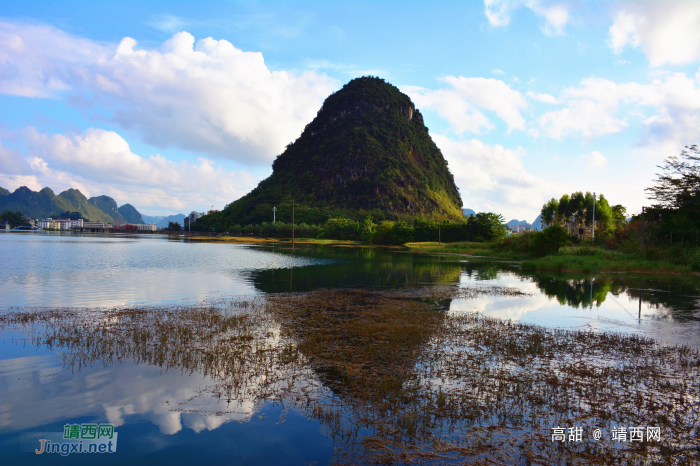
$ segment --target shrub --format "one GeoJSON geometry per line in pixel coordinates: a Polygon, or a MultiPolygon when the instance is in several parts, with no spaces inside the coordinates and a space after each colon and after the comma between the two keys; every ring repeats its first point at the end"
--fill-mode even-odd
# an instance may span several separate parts
{"type": "Polygon", "coordinates": [[[344,218],[330,218],[325,222],[320,231],[319,238],[346,240],[358,240],[360,237],[360,225],[356,220],[344,218]]]}
{"type": "Polygon", "coordinates": [[[372,242],[378,244],[385,244],[398,245],[413,241],[413,228],[408,225],[404,222],[396,222],[384,221],[378,225],[372,238],[372,242]]]}
{"type": "Polygon", "coordinates": [[[558,253],[559,249],[564,246],[572,243],[571,237],[565,228],[558,225],[554,225],[534,234],[529,249],[532,254],[538,256],[544,256],[558,253]]]}

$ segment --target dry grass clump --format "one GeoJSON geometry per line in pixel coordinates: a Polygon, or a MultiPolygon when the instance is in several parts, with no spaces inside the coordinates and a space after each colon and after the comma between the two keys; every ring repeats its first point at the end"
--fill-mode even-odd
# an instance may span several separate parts
{"type": "Polygon", "coordinates": [[[21,325],[35,344],[67,350],[66,362],[75,369],[99,361],[107,363],[126,358],[170,368],[206,373],[219,382],[203,392],[226,399],[246,399],[261,403],[272,400],[290,404],[327,425],[338,447],[337,461],[345,463],[604,464],[698,464],[700,443],[700,355],[697,350],[660,344],[645,338],[607,333],[556,330],[486,318],[475,313],[454,315],[443,312],[445,302],[458,297],[468,299],[483,293],[519,296],[516,289],[438,287],[392,291],[329,290],[238,299],[209,305],[88,311],[8,313],[0,315],[0,327],[21,325]],[[612,442],[610,433],[613,427],[661,427],[660,442],[612,442]],[[551,427],[584,427],[582,442],[553,443],[551,427]],[[591,434],[594,427],[604,430],[602,440],[594,440],[591,434]]]}

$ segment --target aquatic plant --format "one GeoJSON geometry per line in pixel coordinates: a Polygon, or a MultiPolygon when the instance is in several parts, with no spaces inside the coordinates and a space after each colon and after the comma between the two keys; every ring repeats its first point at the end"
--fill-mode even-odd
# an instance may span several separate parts
{"type": "Polygon", "coordinates": [[[225,400],[279,401],[325,423],[338,448],[336,462],[345,463],[600,464],[691,464],[698,461],[700,442],[700,354],[697,349],[663,344],[639,336],[552,329],[488,318],[475,313],[444,313],[450,299],[467,299],[486,294],[523,296],[517,288],[444,286],[387,291],[331,290],[237,298],[189,306],[147,307],[104,310],[11,310],[0,314],[0,328],[21,328],[32,343],[64,352],[67,368],[78,370],[87,365],[129,359],[174,370],[195,371],[209,375],[218,383],[202,389],[202,396],[215,396],[225,400]],[[659,441],[619,442],[611,440],[612,428],[620,427],[659,426],[661,434],[659,441]],[[582,427],[584,436],[577,442],[552,442],[552,427],[582,427]],[[606,434],[598,441],[591,436],[596,427],[606,434]]]}

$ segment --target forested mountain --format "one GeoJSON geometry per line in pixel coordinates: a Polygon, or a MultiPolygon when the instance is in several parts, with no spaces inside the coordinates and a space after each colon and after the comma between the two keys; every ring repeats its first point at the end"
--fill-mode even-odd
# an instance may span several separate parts
{"type": "Polygon", "coordinates": [[[94,221],[102,221],[106,223],[144,223],[139,212],[131,204],[126,204],[118,208],[115,200],[107,196],[100,196],[87,199],[79,190],[69,189],[57,195],[49,188],[45,188],[37,193],[23,186],[11,193],[4,188],[0,188],[0,212],[7,210],[20,211],[28,218],[41,218],[55,217],[65,212],[79,212],[83,218],[94,221]]]}
{"type": "Polygon", "coordinates": [[[89,203],[95,206],[111,217],[115,221],[122,223],[124,222],[124,218],[119,211],[118,205],[114,199],[110,197],[105,195],[100,195],[102,196],[93,197],[88,200],[89,203]]]}
{"type": "Polygon", "coordinates": [[[444,157],[429,135],[422,116],[410,99],[397,88],[380,78],[363,77],[352,80],[341,89],[327,98],[314,120],[308,124],[298,139],[288,145],[286,149],[273,163],[273,173],[246,196],[230,204],[221,212],[203,217],[194,224],[201,229],[224,229],[234,224],[258,223],[272,220],[272,208],[277,207],[277,220],[290,222],[292,199],[297,207],[295,214],[296,222],[319,223],[331,216],[347,216],[355,218],[370,214],[376,219],[396,219],[420,216],[429,218],[462,219],[462,201],[444,157]]]}
{"type": "Polygon", "coordinates": [[[125,222],[136,224],[143,224],[144,222],[141,214],[130,204],[124,204],[118,208],[118,210],[125,222]]]}

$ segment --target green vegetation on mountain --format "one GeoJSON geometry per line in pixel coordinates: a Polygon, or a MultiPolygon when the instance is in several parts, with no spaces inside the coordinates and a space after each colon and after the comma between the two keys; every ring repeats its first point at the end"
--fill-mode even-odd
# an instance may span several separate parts
{"type": "Polygon", "coordinates": [[[463,220],[460,196],[444,157],[429,135],[422,116],[410,99],[397,88],[380,78],[364,77],[352,80],[340,90],[327,98],[316,117],[273,163],[273,173],[246,196],[228,205],[223,211],[203,217],[192,226],[200,230],[225,230],[235,224],[243,225],[272,221],[273,207],[277,207],[277,220],[292,221],[291,203],[295,202],[295,223],[321,224],[331,217],[348,217],[361,220],[370,213],[376,220],[410,220],[416,217],[445,220],[463,220]]]}
{"type": "Polygon", "coordinates": [[[100,196],[87,199],[78,189],[69,189],[57,195],[49,188],[45,188],[37,193],[23,186],[11,193],[1,187],[0,190],[9,193],[0,195],[0,211],[20,211],[26,218],[66,218],[68,212],[70,217],[82,218],[94,221],[102,221],[106,223],[127,222],[142,223],[141,215],[131,204],[126,204],[118,209],[115,200],[107,196],[100,196]],[[115,219],[111,214],[118,215],[115,219]],[[126,220],[127,214],[129,219],[137,220],[126,220]]]}
{"type": "Polygon", "coordinates": [[[130,204],[125,204],[120,206],[118,210],[120,214],[126,222],[134,224],[143,224],[144,222],[141,214],[130,204]]]}
{"type": "Polygon", "coordinates": [[[0,188],[0,196],[8,195],[11,193],[8,190],[1,187],[0,188]]]}
{"type": "Polygon", "coordinates": [[[119,211],[118,205],[114,199],[110,197],[105,195],[89,198],[88,202],[96,207],[111,217],[115,221],[122,223],[126,222],[125,221],[122,215],[119,211]]]}

